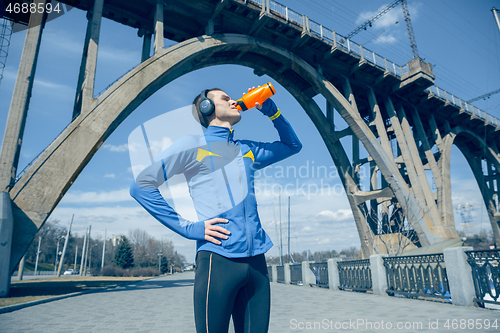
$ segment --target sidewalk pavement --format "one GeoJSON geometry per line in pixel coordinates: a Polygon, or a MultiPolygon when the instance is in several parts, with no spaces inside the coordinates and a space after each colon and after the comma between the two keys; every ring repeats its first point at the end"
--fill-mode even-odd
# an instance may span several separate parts
{"type": "MultiPolygon", "coordinates": [[[[272,283],[272,303],[270,333],[299,332],[343,332],[347,331],[380,332],[427,332],[500,332],[500,311],[467,307],[462,307],[434,302],[358,293],[272,283]]],[[[96,292],[36,305],[0,315],[0,332],[10,333],[25,332],[55,333],[110,332],[132,332],[195,333],[192,297],[194,273],[186,272],[132,283],[96,292]]]]}

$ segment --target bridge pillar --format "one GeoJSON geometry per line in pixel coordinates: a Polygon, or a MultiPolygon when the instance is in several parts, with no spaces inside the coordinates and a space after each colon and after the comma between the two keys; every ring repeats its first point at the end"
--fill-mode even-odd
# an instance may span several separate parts
{"type": "Polygon", "coordinates": [[[458,145],[460,149],[466,158],[472,170],[480,189],[490,221],[494,237],[494,240],[496,248],[500,248],[500,214],[497,209],[497,205],[495,201],[495,194],[494,187],[489,187],[485,179],[487,176],[483,174],[482,162],[482,158],[462,145],[458,145]]]}
{"type": "MultiPolygon", "coordinates": [[[[41,40],[45,18],[43,14],[35,13],[30,19],[15,85],[8,115],[0,156],[0,191],[9,191],[14,184],[18,165],[19,157],[24,131],[33,85],[41,40]]],[[[46,0],[38,0],[34,3],[45,5],[46,0]]]]}
{"type": "Polygon", "coordinates": [[[160,50],[164,49],[164,5],[163,1],[159,0],[158,0],[156,4],[155,17],[155,30],[154,51],[156,55],[160,50]]]}
{"type": "MultiPolygon", "coordinates": [[[[11,266],[11,252],[13,228],[12,202],[9,193],[14,184],[16,175],[28,109],[31,96],[44,24],[47,16],[38,12],[31,15],[25,41],[10,107],[0,154],[0,265],[3,269],[0,269],[0,298],[7,295],[10,285],[10,269],[5,269],[11,266]]],[[[45,8],[46,0],[35,0],[36,9],[40,3],[45,8]]]]}
{"type": "MultiPolygon", "coordinates": [[[[397,115],[392,101],[390,97],[387,97],[385,101],[385,106],[393,128],[399,148],[404,162],[411,186],[413,192],[417,201],[420,205],[420,208],[430,206],[432,200],[427,199],[427,201],[421,186],[421,182],[427,182],[427,179],[419,179],[415,166],[415,160],[420,160],[419,155],[412,157],[409,147],[409,142],[414,139],[411,137],[407,138],[397,115]]],[[[433,216],[433,212],[431,209],[429,215],[425,214],[413,216],[409,215],[409,221],[411,225],[418,223],[420,224],[420,221],[410,219],[412,217],[416,219],[424,219],[429,230],[432,230],[437,224],[437,216],[433,216]]]]}
{"type": "Polygon", "coordinates": [[[432,223],[440,225],[440,219],[435,201],[433,198],[432,193],[424,168],[415,140],[413,133],[410,127],[406,113],[402,105],[399,105],[398,111],[398,115],[401,125],[402,130],[408,146],[409,153],[411,156],[413,162],[413,166],[415,170],[415,176],[418,181],[418,185],[421,190],[426,206],[429,207],[429,213],[431,218],[434,222],[432,223]]]}
{"type": "Polygon", "coordinates": [[[142,51],[141,62],[143,62],[150,58],[151,54],[151,49],[152,33],[148,31],[145,31],[140,29],[138,33],[138,37],[143,37],[143,44],[142,51]]]}
{"type": "MultiPolygon", "coordinates": [[[[375,128],[382,147],[386,152],[389,157],[393,157],[391,162],[395,164],[394,156],[390,144],[386,128],[385,127],[383,117],[373,89],[369,86],[367,93],[368,100],[370,107],[372,120],[375,124],[375,128]]],[[[370,208],[371,210],[367,218],[372,219],[371,224],[379,222],[377,217],[378,215],[378,199],[371,200],[370,208]]],[[[378,178],[374,168],[380,168],[373,159],[370,164],[370,168],[373,173],[371,176],[371,186],[370,190],[378,190],[378,178]]],[[[380,203],[381,209],[382,223],[388,223],[385,220],[388,215],[389,209],[391,202],[390,200],[386,200],[380,203]]],[[[382,182],[382,188],[389,187],[382,175],[381,184],[382,182]]]]}
{"type": "MultiPolygon", "coordinates": [[[[352,133],[353,154],[352,165],[349,164],[349,160],[347,159],[340,168],[344,186],[353,214],[361,242],[361,250],[363,258],[368,258],[374,249],[368,247],[368,235],[372,235],[368,226],[367,221],[368,214],[366,212],[365,204],[358,202],[355,198],[360,195],[359,180],[359,168],[355,167],[359,160],[359,140],[357,136],[352,133]]],[[[356,100],[348,77],[344,77],[342,84],[345,98],[352,107],[357,110],[356,100]]]]}
{"type": "Polygon", "coordinates": [[[437,207],[439,207],[439,215],[443,224],[447,226],[454,225],[453,214],[450,200],[449,205],[443,198],[441,194],[443,189],[443,183],[442,178],[443,176],[440,171],[426,134],[424,127],[418,111],[415,107],[412,110],[411,115],[414,121],[414,125],[416,129],[415,138],[422,143],[424,153],[430,167],[437,190],[437,207]]]}
{"type": "Polygon", "coordinates": [[[14,221],[12,211],[12,205],[10,197],[7,192],[0,191],[0,267],[2,267],[0,270],[0,297],[6,297],[10,288],[11,270],[6,268],[10,267],[11,247],[14,221]]]}
{"type": "Polygon", "coordinates": [[[327,101],[326,103],[326,107],[327,121],[330,125],[331,123],[332,129],[336,130],[335,129],[334,116],[334,109],[332,104],[327,101]]]}
{"type": "Polygon", "coordinates": [[[104,0],[95,0],[92,12],[88,12],[88,22],[82,59],[76,93],[74,110],[73,111],[73,119],[75,119],[79,114],[88,112],[89,111],[94,98],[94,88],[98,50],[100,31],[104,2],[104,0]]]}
{"type": "Polygon", "coordinates": [[[205,35],[212,36],[214,33],[214,20],[212,19],[210,19],[205,29],[205,35]]]}

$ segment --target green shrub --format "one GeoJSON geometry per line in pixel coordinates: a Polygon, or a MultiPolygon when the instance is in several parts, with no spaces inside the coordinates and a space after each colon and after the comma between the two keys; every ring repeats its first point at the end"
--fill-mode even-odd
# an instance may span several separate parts
{"type": "Polygon", "coordinates": [[[124,269],[130,268],[134,266],[134,257],[133,250],[127,238],[123,237],[122,241],[120,243],[117,248],[116,247],[114,261],[115,265],[124,269]]]}

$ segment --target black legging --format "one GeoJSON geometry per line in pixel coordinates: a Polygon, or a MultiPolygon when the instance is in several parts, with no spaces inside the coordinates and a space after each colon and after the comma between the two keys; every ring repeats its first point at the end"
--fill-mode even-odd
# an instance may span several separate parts
{"type": "Polygon", "coordinates": [[[234,322],[235,333],[263,333],[268,332],[270,308],[270,288],[267,268],[264,255],[245,258],[227,258],[208,251],[199,251],[196,258],[196,270],[194,290],[194,306],[196,329],[197,333],[217,333],[228,332],[231,314],[234,322]]]}

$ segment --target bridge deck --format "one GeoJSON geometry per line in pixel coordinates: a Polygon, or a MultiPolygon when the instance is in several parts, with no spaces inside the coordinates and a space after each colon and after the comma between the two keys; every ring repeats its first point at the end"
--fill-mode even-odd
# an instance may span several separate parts
{"type": "MultiPolygon", "coordinates": [[[[337,87],[342,86],[343,77],[348,76],[354,79],[351,84],[356,91],[365,91],[368,84],[380,96],[391,95],[418,106],[420,112],[427,116],[433,114],[439,119],[449,121],[451,127],[462,125],[498,141],[500,133],[500,121],[495,117],[491,116],[441,89],[432,85],[434,80],[425,76],[410,80],[402,84],[409,70],[407,65],[402,66],[395,64],[382,55],[377,54],[352,41],[347,41],[333,30],[308,19],[303,15],[272,0],[269,13],[261,13],[262,0],[199,0],[197,1],[166,1],[164,7],[164,37],[173,41],[181,42],[191,38],[203,35],[210,19],[214,20],[214,33],[233,33],[253,36],[289,50],[316,68],[321,67],[324,77],[337,87]]],[[[103,17],[137,30],[140,36],[154,31],[153,20],[156,1],[106,0],[103,10],[103,17]]],[[[305,95],[312,97],[319,93],[309,83],[300,77],[287,63],[271,62],[254,53],[242,51],[217,52],[213,57],[219,58],[221,63],[230,63],[230,59],[237,58],[251,62],[257,58],[268,71],[277,72],[298,86],[305,95]]],[[[83,11],[91,10],[94,0],[60,0],[83,11]]],[[[366,98],[357,98],[357,107],[362,117],[367,117],[372,110],[366,98]]]]}
{"type": "MultiPolygon", "coordinates": [[[[29,307],[0,315],[0,332],[152,332],[171,333],[195,332],[192,301],[193,273],[188,272],[130,284],[125,287],[111,288],[105,291],[73,297],[29,307]]],[[[388,330],[388,325],[392,325],[392,330],[412,332],[417,331],[447,332],[452,331],[453,323],[460,326],[460,320],[470,320],[476,329],[466,329],[466,331],[493,331],[497,329],[479,329],[479,324],[483,325],[486,320],[492,321],[499,318],[498,311],[484,309],[460,307],[447,304],[374,295],[310,288],[272,283],[272,306],[270,332],[274,333],[293,332],[328,332],[348,330],[382,332],[388,330]],[[316,321],[316,329],[307,329],[308,322],[313,328],[316,321]],[[396,329],[399,322],[403,329],[396,329]],[[333,329],[325,327],[333,324],[333,329]],[[447,320],[450,328],[445,327],[447,320]]]]}

